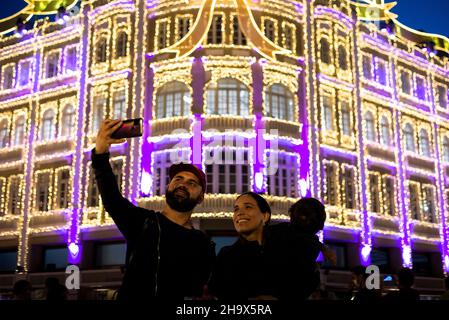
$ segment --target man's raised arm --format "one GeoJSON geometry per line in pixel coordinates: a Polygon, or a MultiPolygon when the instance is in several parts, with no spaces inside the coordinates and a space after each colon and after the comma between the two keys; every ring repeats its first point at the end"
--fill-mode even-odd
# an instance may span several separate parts
{"type": "Polygon", "coordinates": [[[119,120],[105,120],[102,124],[98,133],[96,141],[96,147],[91,151],[92,164],[97,184],[105,210],[108,212],[125,238],[127,240],[136,235],[142,226],[145,216],[145,210],[134,205],[121,194],[114,174],[109,161],[109,148],[111,144],[126,142],[126,139],[112,139],[111,134],[123,123],[119,120]]]}

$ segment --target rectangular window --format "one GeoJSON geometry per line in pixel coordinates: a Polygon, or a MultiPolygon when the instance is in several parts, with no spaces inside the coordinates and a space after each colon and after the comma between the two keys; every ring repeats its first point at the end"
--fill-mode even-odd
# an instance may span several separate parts
{"type": "Polygon", "coordinates": [[[9,178],[8,193],[8,212],[11,214],[19,214],[22,208],[21,204],[22,198],[21,188],[22,184],[22,178],[19,176],[14,176],[9,178]]]}
{"type": "Polygon", "coordinates": [[[93,108],[92,113],[92,121],[90,133],[92,134],[96,134],[99,129],[102,122],[105,118],[105,112],[107,104],[107,102],[106,97],[102,96],[99,96],[94,98],[93,108]]]}
{"type": "Polygon", "coordinates": [[[419,188],[419,184],[409,182],[409,196],[410,201],[409,205],[410,205],[409,209],[411,214],[412,219],[416,220],[420,220],[420,203],[419,188]]]}
{"type": "Polygon", "coordinates": [[[31,66],[31,62],[29,61],[23,61],[20,63],[19,70],[19,86],[25,86],[30,83],[31,66]]]}
{"type": "Polygon", "coordinates": [[[370,56],[364,55],[362,59],[363,69],[363,74],[365,79],[372,80],[372,61],[370,56]]]}
{"type": "Polygon", "coordinates": [[[267,190],[268,194],[277,196],[294,197],[298,197],[298,175],[297,156],[283,153],[282,152],[276,153],[272,152],[267,154],[267,168],[269,169],[267,175],[267,190]],[[277,171],[272,169],[277,167],[277,171]]]}
{"type": "Polygon", "coordinates": [[[334,130],[333,119],[332,102],[332,98],[324,95],[323,100],[322,121],[322,126],[325,130],[329,131],[333,131],[334,130]]]}
{"type": "Polygon", "coordinates": [[[425,79],[420,77],[417,77],[416,80],[416,95],[418,99],[422,100],[426,100],[426,90],[425,79]]]}
{"type": "Polygon", "coordinates": [[[389,216],[394,216],[396,207],[395,204],[395,181],[394,177],[388,177],[388,176],[383,178],[383,182],[384,210],[384,214],[391,215],[389,216]]]}
{"type": "Polygon", "coordinates": [[[246,45],[247,43],[246,37],[245,36],[241,30],[239,23],[238,17],[237,16],[233,16],[232,20],[233,22],[233,44],[236,45],[246,45]]]}
{"type": "Polygon", "coordinates": [[[438,86],[438,99],[439,107],[445,109],[447,108],[448,102],[448,92],[447,87],[443,86],[439,85],[441,86],[438,86]]]}
{"type": "Polygon", "coordinates": [[[344,204],[345,208],[350,209],[356,209],[356,199],[355,194],[356,196],[355,187],[355,172],[354,168],[346,166],[344,166],[343,169],[342,176],[343,188],[344,200],[344,204]]]}
{"type": "Polygon", "coordinates": [[[379,213],[381,212],[380,207],[380,200],[379,191],[380,193],[379,186],[379,178],[378,174],[374,173],[370,174],[369,175],[369,180],[370,200],[370,209],[372,212],[379,213]]]}
{"type": "Polygon", "coordinates": [[[212,193],[226,193],[231,194],[238,193],[242,193],[250,190],[250,180],[251,170],[248,159],[248,151],[240,149],[206,149],[206,156],[208,160],[206,160],[206,174],[208,179],[208,190],[212,193]],[[209,159],[219,159],[219,161],[215,161],[211,164],[208,164],[209,159]]]}
{"type": "Polygon", "coordinates": [[[0,273],[12,273],[15,271],[17,263],[17,251],[15,250],[4,250],[0,251],[0,273]]]}
{"type": "Polygon", "coordinates": [[[70,186],[70,173],[69,169],[63,169],[58,172],[57,181],[57,200],[58,208],[62,209],[67,208],[70,200],[70,192],[69,194],[70,186]]]}
{"type": "Polygon", "coordinates": [[[157,24],[157,35],[158,33],[157,42],[157,49],[159,49],[166,48],[169,44],[169,22],[167,21],[158,21],[157,24]]]}
{"type": "Polygon", "coordinates": [[[351,117],[350,106],[348,102],[344,100],[341,104],[341,108],[342,134],[346,136],[352,136],[351,123],[351,117]]]}
{"type": "Polygon", "coordinates": [[[39,211],[48,211],[51,209],[50,204],[50,192],[51,176],[50,172],[36,173],[36,197],[35,201],[36,201],[35,209],[39,211]]]}
{"type": "Polygon", "coordinates": [[[15,66],[13,65],[11,65],[6,67],[2,70],[3,72],[3,89],[7,90],[8,89],[12,89],[14,86],[14,72],[15,66]]]}
{"type": "Polygon", "coordinates": [[[114,93],[113,100],[113,119],[125,119],[126,117],[127,112],[126,103],[126,99],[125,90],[121,90],[119,91],[114,93]]]}
{"type": "Polygon", "coordinates": [[[76,47],[72,47],[68,49],[67,48],[65,60],[66,58],[65,65],[65,71],[68,72],[72,71],[76,71],[77,67],[77,51],[76,47]]]}
{"type": "Polygon", "coordinates": [[[120,266],[125,265],[126,259],[126,243],[98,243],[95,247],[95,267],[103,267],[120,266]]]}
{"type": "Polygon", "coordinates": [[[119,160],[112,160],[111,165],[113,172],[119,188],[120,192],[122,192],[123,172],[123,160],[121,159],[117,159],[119,160]]]}
{"type": "Polygon", "coordinates": [[[264,33],[267,38],[273,42],[277,41],[276,40],[276,36],[275,21],[270,19],[265,19],[263,23],[264,33]]]}
{"type": "Polygon", "coordinates": [[[208,44],[222,44],[223,40],[223,17],[220,13],[220,15],[214,15],[211,26],[208,32],[207,41],[208,44]]]}
{"type": "Polygon", "coordinates": [[[433,223],[437,223],[436,219],[435,196],[435,191],[433,186],[423,186],[422,191],[422,220],[426,222],[433,223]]]}
{"type": "Polygon", "coordinates": [[[66,269],[68,256],[68,251],[66,247],[62,247],[60,248],[44,248],[44,271],[48,272],[62,270],[66,269]]]}
{"type": "Polygon", "coordinates": [[[411,81],[409,72],[403,71],[401,73],[401,80],[402,88],[401,88],[403,93],[410,95],[411,93],[411,81]]]}
{"type": "Polygon", "coordinates": [[[88,188],[87,193],[88,191],[87,198],[87,206],[90,207],[98,207],[100,203],[100,197],[98,188],[93,169],[92,168],[90,163],[89,168],[89,177],[88,188]]]}
{"type": "Polygon", "coordinates": [[[52,53],[47,56],[46,71],[46,77],[49,78],[55,77],[58,75],[59,67],[59,54],[57,53],[52,53]]]}
{"type": "Polygon", "coordinates": [[[337,175],[337,167],[335,164],[331,163],[325,163],[324,167],[325,173],[325,192],[324,197],[326,204],[333,206],[337,206],[338,204],[338,196],[337,175]]]}
{"type": "Polygon", "coordinates": [[[181,17],[178,17],[178,21],[177,19],[178,25],[177,36],[177,40],[180,40],[186,36],[190,29],[191,20],[190,16],[185,16],[181,17]]]}
{"type": "Polygon", "coordinates": [[[376,248],[371,251],[371,264],[374,265],[378,266],[380,270],[380,272],[385,273],[391,272],[390,267],[389,249],[380,249],[376,248]]]}
{"type": "Polygon", "coordinates": [[[377,68],[377,82],[382,85],[386,86],[387,84],[387,75],[386,62],[384,61],[379,61],[378,59],[377,68]]]}
{"type": "Polygon", "coordinates": [[[294,54],[296,50],[294,49],[295,44],[295,29],[294,25],[285,24],[284,22],[283,27],[283,47],[287,49],[292,51],[294,54]]]}

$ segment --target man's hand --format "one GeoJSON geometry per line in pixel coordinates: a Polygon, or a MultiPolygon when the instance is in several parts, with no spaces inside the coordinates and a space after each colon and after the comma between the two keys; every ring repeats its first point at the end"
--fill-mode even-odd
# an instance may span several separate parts
{"type": "Polygon", "coordinates": [[[122,143],[126,141],[126,139],[115,139],[111,138],[112,133],[119,128],[122,124],[122,120],[115,120],[107,119],[102,122],[96,138],[96,142],[95,153],[100,154],[107,153],[111,144],[115,144],[122,143]]]}

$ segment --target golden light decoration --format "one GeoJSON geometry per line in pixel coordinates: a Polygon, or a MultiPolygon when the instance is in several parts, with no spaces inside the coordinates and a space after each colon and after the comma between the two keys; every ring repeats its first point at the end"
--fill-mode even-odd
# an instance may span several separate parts
{"type": "MultiPolygon", "coordinates": [[[[217,0],[202,0],[196,19],[192,27],[189,31],[183,38],[167,48],[161,49],[154,53],[174,53],[177,58],[186,57],[199,47],[206,37],[210,27],[211,26],[217,0]]],[[[246,0],[234,0],[236,7],[239,24],[243,33],[248,41],[253,44],[253,48],[264,57],[271,60],[276,60],[276,54],[289,54],[291,51],[280,47],[265,36],[258,26],[253,16],[251,8],[246,0]]]]}

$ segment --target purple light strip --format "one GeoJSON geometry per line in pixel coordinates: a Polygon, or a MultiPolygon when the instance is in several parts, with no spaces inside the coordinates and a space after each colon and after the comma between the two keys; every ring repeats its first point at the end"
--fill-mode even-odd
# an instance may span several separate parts
{"type": "Polygon", "coordinates": [[[250,139],[250,144],[253,149],[253,183],[252,188],[253,192],[266,193],[265,183],[258,183],[265,180],[264,173],[264,158],[266,143],[263,134],[265,127],[263,120],[263,68],[261,64],[256,62],[251,65],[252,77],[253,96],[254,120],[254,128],[256,136],[250,139]],[[264,177],[261,180],[260,177],[264,177]]]}
{"type": "MultiPolygon", "coordinates": [[[[77,135],[74,160],[73,167],[73,177],[74,181],[73,186],[73,195],[72,199],[73,209],[71,214],[70,225],[67,236],[68,256],[68,262],[71,264],[78,264],[81,260],[81,248],[79,244],[79,230],[80,218],[83,206],[81,201],[80,192],[80,188],[85,184],[81,183],[81,171],[83,159],[83,130],[85,122],[84,101],[86,96],[87,78],[87,72],[88,68],[87,63],[89,49],[87,45],[89,32],[83,32],[83,35],[81,39],[81,68],[82,72],[80,74],[80,90],[78,100],[78,120],[77,135]]],[[[88,18],[84,18],[83,23],[84,30],[89,30],[88,18]]],[[[84,17],[89,10],[89,6],[84,6],[84,17]]]]}
{"type": "MultiPolygon", "coordinates": [[[[305,75],[304,69],[298,74],[298,79],[299,89],[297,93],[298,105],[299,111],[297,115],[299,122],[303,124],[302,126],[301,139],[304,143],[300,146],[295,146],[295,152],[299,154],[300,158],[300,179],[305,181],[307,184],[307,190],[305,194],[298,193],[298,195],[307,197],[311,197],[312,193],[311,192],[310,179],[309,174],[310,166],[309,157],[310,159],[309,140],[309,128],[307,106],[307,98],[305,75]]],[[[303,62],[299,61],[302,66],[303,62]]]]}
{"type": "Polygon", "coordinates": [[[204,171],[203,164],[203,139],[202,130],[204,123],[204,119],[202,115],[203,111],[203,105],[204,85],[206,81],[203,59],[199,58],[200,59],[193,59],[191,72],[192,76],[192,81],[193,95],[192,100],[194,113],[192,121],[192,137],[190,138],[191,154],[191,163],[204,171]]]}
{"type": "MultiPolygon", "coordinates": [[[[396,135],[398,150],[398,170],[400,182],[400,198],[402,199],[401,206],[401,224],[402,228],[401,237],[401,245],[402,249],[403,265],[407,267],[412,267],[411,250],[411,245],[410,232],[408,224],[407,209],[406,203],[405,186],[406,174],[404,170],[403,157],[403,151],[401,141],[400,134],[396,135]]],[[[400,125],[399,113],[397,110],[395,116],[396,116],[397,130],[400,130],[400,125]]]]}
{"type": "Polygon", "coordinates": [[[151,135],[151,127],[150,123],[152,119],[153,99],[152,99],[154,91],[154,70],[149,65],[152,61],[153,56],[146,55],[146,59],[147,63],[145,69],[145,76],[148,81],[146,82],[145,99],[144,115],[143,128],[143,137],[141,163],[141,168],[142,172],[141,179],[140,196],[143,197],[148,196],[152,196],[152,179],[151,155],[153,151],[154,147],[153,143],[149,143],[148,139],[151,135]]]}

